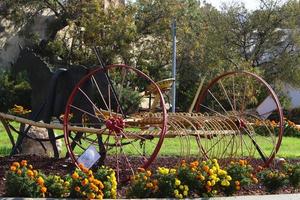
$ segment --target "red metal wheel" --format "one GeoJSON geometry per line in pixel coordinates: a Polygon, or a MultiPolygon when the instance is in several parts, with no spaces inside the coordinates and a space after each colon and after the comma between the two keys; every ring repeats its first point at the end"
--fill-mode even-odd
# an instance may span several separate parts
{"type": "Polygon", "coordinates": [[[161,92],[156,83],[145,74],[135,68],[125,65],[111,65],[104,68],[96,68],[80,80],[73,90],[67,102],[64,118],[64,133],[67,150],[74,163],[78,166],[79,162],[78,157],[91,146],[95,146],[101,157],[98,164],[104,164],[115,169],[119,181],[128,179],[129,175],[133,175],[137,167],[147,168],[153,161],[157,155],[162,145],[167,128],[167,115],[164,100],[161,92]],[[136,114],[141,111],[140,103],[147,87],[150,84],[154,86],[153,90],[159,98],[159,107],[156,108],[156,113],[140,114],[136,114]],[[78,129],[79,125],[83,130],[78,129]],[[105,78],[109,75],[109,79],[105,78]],[[73,129],[74,126],[78,128],[73,129]]]}
{"type": "MultiPolygon", "coordinates": [[[[236,130],[233,142],[226,145],[234,145],[236,149],[230,152],[234,152],[236,157],[246,157],[250,156],[261,157],[267,167],[271,163],[279,149],[281,144],[283,133],[283,112],[279,101],[274,91],[268,83],[256,74],[250,72],[240,71],[234,71],[225,73],[212,80],[207,87],[203,89],[198,98],[195,108],[195,112],[205,112],[211,115],[223,118],[223,122],[225,121],[231,129],[236,130]]],[[[214,142],[219,144],[221,139],[214,142]]],[[[225,137],[221,137],[223,141],[226,136],[225,137]]],[[[211,152],[205,152],[209,155],[211,152]]],[[[226,152],[221,152],[222,154],[226,154],[226,152]]]]}

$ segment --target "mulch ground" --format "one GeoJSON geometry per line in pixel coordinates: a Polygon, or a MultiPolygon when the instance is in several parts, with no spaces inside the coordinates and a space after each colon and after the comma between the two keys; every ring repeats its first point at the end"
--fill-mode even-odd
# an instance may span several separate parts
{"type": "MultiPolygon", "coordinates": [[[[5,196],[5,173],[9,168],[12,162],[17,161],[26,160],[35,167],[34,168],[39,170],[46,174],[52,174],[64,176],[65,175],[72,172],[74,170],[74,166],[70,160],[64,158],[58,159],[41,157],[34,155],[22,155],[18,156],[14,156],[10,158],[8,157],[0,157],[0,196],[5,196]]],[[[181,160],[177,157],[161,157],[163,158],[158,158],[151,164],[150,169],[153,170],[157,168],[158,166],[173,167],[181,160]]],[[[257,185],[241,189],[236,195],[263,195],[268,194],[262,185],[259,184],[257,185]]],[[[294,190],[288,186],[283,188],[276,193],[285,194],[296,193],[300,191],[294,190]]],[[[263,163],[259,160],[251,160],[250,163],[253,167],[263,163]]],[[[230,160],[220,160],[220,165],[223,166],[227,164],[230,160]]],[[[119,189],[120,198],[125,196],[121,195],[124,193],[124,187],[119,189]]],[[[300,160],[287,160],[290,162],[300,162],[300,160]]],[[[106,162],[114,162],[109,160],[106,162]]]]}

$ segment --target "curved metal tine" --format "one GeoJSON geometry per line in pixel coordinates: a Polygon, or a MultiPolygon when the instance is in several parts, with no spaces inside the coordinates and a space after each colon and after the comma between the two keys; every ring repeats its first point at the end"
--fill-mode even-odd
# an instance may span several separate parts
{"type": "Polygon", "coordinates": [[[85,92],[79,87],[78,90],[79,88],[79,90],[86,98],[92,105],[94,109],[96,109],[100,114],[101,112],[101,111],[93,102],[85,92]]]}
{"type": "Polygon", "coordinates": [[[122,148],[120,148],[121,155],[122,153],[125,158],[126,163],[127,161],[128,166],[131,171],[131,174],[134,175],[135,174],[132,166],[127,156],[124,152],[122,148]]]}
{"type": "MultiPolygon", "coordinates": [[[[172,120],[173,125],[179,129],[180,129],[182,134],[178,135],[181,137],[187,137],[188,135],[188,133],[186,127],[184,125],[179,119],[180,118],[186,121],[187,120],[183,118],[183,117],[179,115],[177,116],[173,116],[173,122],[172,120]]],[[[181,147],[181,151],[183,155],[184,153],[184,144],[182,140],[180,140],[181,145],[180,145],[181,147]]],[[[188,156],[189,155],[184,156],[187,158],[188,156]]],[[[188,144],[188,141],[187,142],[188,144]]]]}
{"type": "Polygon", "coordinates": [[[215,100],[226,114],[228,114],[228,112],[226,110],[218,100],[209,89],[208,91],[215,100]]]}
{"type": "MultiPolygon", "coordinates": [[[[247,134],[253,143],[253,144],[264,161],[266,161],[267,156],[268,157],[265,153],[258,145],[256,141],[252,136],[252,135],[248,133],[247,128],[246,130],[243,126],[242,128],[249,134],[247,134]]],[[[242,139],[246,147],[246,143],[242,137],[242,139]]]]}
{"type": "Polygon", "coordinates": [[[77,140],[73,137],[71,137],[70,133],[69,136],[72,140],[72,143],[75,143],[76,145],[74,148],[77,146],[81,148],[82,150],[86,150],[87,149],[83,147],[78,141],[79,140],[77,140]]]}
{"type": "MultiPolygon", "coordinates": [[[[206,153],[205,154],[205,149],[201,141],[201,139],[200,132],[198,131],[196,131],[196,136],[195,134],[197,144],[199,148],[199,156],[201,152],[205,158],[205,159],[209,159],[206,153]]],[[[205,130],[200,122],[202,122],[203,121],[201,116],[200,119],[197,115],[194,120],[195,120],[194,123],[198,124],[198,125],[201,129],[203,132],[204,134],[205,130]]]]}
{"type": "Polygon", "coordinates": [[[209,107],[202,104],[199,105],[202,106],[202,107],[207,109],[220,116],[224,116],[224,114],[220,113],[221,112],[216,111],[213,109],[209,108],[209,107]]]}
{"type": "Polygon", "coordinates": [[[223,90],[228,101],[233,111],[236,111],[235,108],[234,108],[232,103],[230,99],[226,90],[225,89],[223,84],[221,80],[220,79],[218,83],[221,85],[222,90],[223,90]]]}
{"type": "Polygon", "coordinates": [[[100,123],[104,121],[104,119],[103,118],[99,118],[98,116],[84,110],[78,107],[73,105],[72,103],[70,106],[71,107],[84,113],[88,115],[97,119],[98,119],[98,120],[100,123]]]}
{"type": "MultiPolygon", "coordinates": [[[[246,128],[242,127],[243,130],[245,131],[252,141],[252,142],[256,142],[255,141],[252,137],[252,134],[250,133],[248,128],[246,128]]],[[[242,141],[247,149],[248,149],[248,152],[251,153],[251,151],[248,146],[246,140],[245,142],[244,138],[242,134],[240,136],[242,141]]]]}
{"type": "Polygon", "coordinates": [[[234,102],[233,108],[234,106],[234,110],[237,110],[236,105],[235,92],[235,75],[233,75],[233,80],[232,78],[233,84],[233,97],[234,101],[233,104],[234,102]]]}
{"type": "MultiPolygon", "coordinates": [[[[143,164],[143,162],[147,161],[149,161],[147,160],[149,159],[142,155],[144,154],[141,152],[140,151],[136,146],[131,143],[129,144],[133,146],[133,147],[141,156],[142,157],[144,158],[144,161],[141,163],[143,164]]],[[[125,138],[130,140],[130,138],[126,136],[128,135],[124,134],[123,130],[122,132],[122,135],[126,137],[125,138]]]]}
{"type": "Polygon", "coordinates": [[[104,103],[107,110],[109,109],[105,99],[102,93],[96,80],[93,74],[92,76],[92,80],[95,84],[98,91],[100,95],[102,100],[104,103]]]}
{"type": "MultiPolygon", "coordinates": [[[[262,119],[257,116],[253,114],[247,114],[249,115],[255,118],[256,118],[262,122],[267,129],[269,133],[272,133],[270,135],[276,136],[274,134],[270,129],[268,124],[266,124],[265,120],[260,120],[262,119]]],[[[271,140],[266,139],[266,137],[261,137],[267,141],[272,141],[273,143],[273,144],[277,142],[274,140],[274,137],[270,137],[273,139],[271,140]]]]}

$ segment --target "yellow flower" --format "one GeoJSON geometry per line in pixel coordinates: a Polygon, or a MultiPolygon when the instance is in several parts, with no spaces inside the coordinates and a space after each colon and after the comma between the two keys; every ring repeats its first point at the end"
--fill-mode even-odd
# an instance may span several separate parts
{"type": "Polygon", "coordinates": [[[230,182],[227,180],[225,179],[221,181],[221,185],[226,187],[230,185],[230,182]]]}
{"type": "Polygon", "coordinates": [[[93,193],[89,193],[88,196],[89,199],[95,199],[96,195],[93,193]]]}
{"type": "Polygon", "coordinates": [[[28,168],[32,170],[33,168],[34,167],[30,164],[29,166],[28,164],[28,168]]]}
{"type": "Polygon", "coordinates": [[[176,178],[175,181],[175,185],[178,186],[182,183],[181,182],[180,180],[176,178]]]}
{"type": "Polygon", "coordinates": [[[208,173],[211,175],[215,174],[214,173],[214,170],[213,169],[209,169],[208,173]]]}
{"type": "Polygon", "coordinates": [[[180,190],[184,190],[184,186],[182,185],[180,185],[179,188],[180,190]]]}
{"type": "Polygon", "coordinates": [[[176,188],[176,190],[174,190],[174,194],[177,195],[179,194],[179,192],[176,188]]]}
{"type": "Polygon", "coordinates": [[[70,185],[70,184],[67,180],[65,183],[64,181],[64,186],[67,187],[71,186],[70,185]]]}
{"type": "Polygon", "coordinates": [[[14,165],[10,167],[10,170],[14,172],[16,171],[16,165],[15,167],[14,165]]]}
{"type": "Polygon", "coordinates": [[[170,169],[170,173],[172,174],[176,174],[176,169],[172,169],[174,168],[170,169]]]}
{"type": "Polygon", "coordinates": [[[185,190],[183,193],[184,196],[187,196],[188,195],[188,191],[185,190]]]}
{"type": "Polygon", "coordinates": [[[34,172],[32,170],[28,169],[27,171],[27,175],[30,177],[34,177],[34,172]]]}
{"type": "Polygon", "coordinates": [[[40,191],[43,193],[46,193],[47,192],[47,188],[45,187],[41,187],[40,191]]]}
{"type": "Polygon", "coordinates": [[[220,176],[227,175],[227,172],[224,170],[220,170],[222,169],[218,170],[218,175],[220,176]]]}
{"type": "Polygon", "coordinates": [[[226,176],[226,180],[231,181],[232,180],[231,176],[227,175],[229,176],[226,176]]]}
{"type": "Polygon", "coordinates": [[[103,195],[98,195],[97,194],[96,199],[98,199],[102,200],[103,199],[103,195]]]}
{"type": "Polygon", "coordinates": [[[189,191],[189,189],[187,185],[184,185],[184,189],[185,191],[189,191]]]}
{"type": "Polygon", "coordinates": [[[77,172],[74,172],[71,177],[74,179],[78,179],[79,177],[79,176],[77,172]]]}
{"type": "Polygon", "coordinates": [[[212,194],[215,195],[219,192],[216,190],[212,190],[212,194]]]}
{"type": "Polygon", "coordinates": [[[235,185],[238,186],[240,185],[240,182],[239,181],[235,181],[235,185]]]}
{"type": "Polygon", "coordinates": [[[216,180],[211,180],[211,186],[214,186],[216,182],[214,181],[216,180]]]}
{"type": "Polygon", "coordinates": [[[38,171],[37,170],[33,170],[34,176],[37,176],[38,175],[38,171]]]}
{"type": "Polygon", "coordinates": [[[15,166],[17,168],[21,167],[20,166],[19,162],[13,162],[12,166],[15,166]]]}
{"type": "Polygon", "coordinates": [[[146,185],[147,188],[152,188],[153,186],[154,185],[150,182],[149,181],[146,185]]]}
{"type": "Polygon", "coordinates": [[[211,181],[207,181],[207,186],[212,186],[212,185],[211,181]]]}
{"type": "Polygon", "coordinates": [[[217,163],[218,162],[217,159],[212,159],[212,160],[213,163],[217,163]]]}
{"type": "Polygon", "coordinates": [[[79,186],[77,186],[73,189],[78,192],[81,190],[79,186]]]}
{"type": "Polygon", "coordinates": [[[40,185],[43,185],[44,184],[44,180],[41,176],[39,177],[38,178],[36,182],[40,185]]]}

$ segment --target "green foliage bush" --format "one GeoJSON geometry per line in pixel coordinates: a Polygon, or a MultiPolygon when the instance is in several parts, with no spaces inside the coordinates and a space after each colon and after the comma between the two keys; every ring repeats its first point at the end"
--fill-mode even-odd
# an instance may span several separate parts
{"type": "Polygon", "coordinates": [[[6,112],[11,108],[12,108],[14,104],[21,105],[27,108],[31,108],[30,107],[31,98],[30,100],[31,89],[29,83],[22,76],[18,76],[17,75],[16,80],[12,80],[12,78],[9,72],[4,71],[0,71],[0,112],[6,112]]]}

